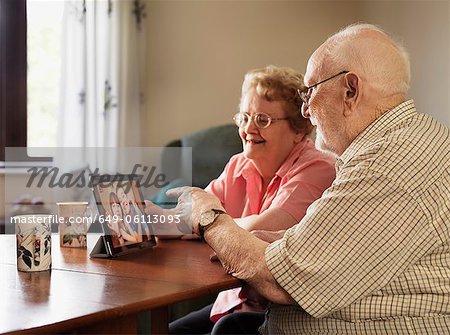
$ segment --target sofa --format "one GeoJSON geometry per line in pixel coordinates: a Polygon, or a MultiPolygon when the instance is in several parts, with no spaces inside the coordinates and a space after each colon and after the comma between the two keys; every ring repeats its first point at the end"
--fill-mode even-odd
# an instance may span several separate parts
{"type": "Polygon", "coordinates": [[[171,188],[175,187],[191,185],[197,187],[204,188],[208,185],[210,181],[218,177],[231,157],[236,154],[242,151],[242,143],[238,133],[238,128],[232,124],[227,124],[200,130],[171,141],[165,146],[168,149],[162,152],[162,169],[171,182],[156,195],[150,199],[155,203],[164,207],[173,207],[177,200],[169,198],[165,195],[165,191],[171,188]],[[184,148],[191,148],[192,159],[182,150],[171,150],[171,148],[184,148]]]}

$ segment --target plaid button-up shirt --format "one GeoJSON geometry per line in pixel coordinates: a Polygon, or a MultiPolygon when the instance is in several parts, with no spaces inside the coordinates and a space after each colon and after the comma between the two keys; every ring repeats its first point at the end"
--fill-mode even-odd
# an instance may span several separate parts
{"type": "Polygon", "coordinates": [[[321,198],[313,203],[300,223],[289,230],[282,239],[271,244],[266,250],[266,262],[274,278],[299,304],[294,306],[271,305],[261,331],[266,334],[450,334],[450,130],[429,116],[417,113],[413,101],[409,100],[385,113],[354,140],[337,162],[337,176],[331,187],[325,191],[321,198]]]}

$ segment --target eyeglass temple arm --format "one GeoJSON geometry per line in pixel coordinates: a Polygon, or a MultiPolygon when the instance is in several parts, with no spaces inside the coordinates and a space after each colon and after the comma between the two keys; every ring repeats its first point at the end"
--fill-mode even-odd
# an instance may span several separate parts
{"type": "Polygon", "coordinates": [[[325,79],[313,85],[306,88],[304,88],[308,90],[315,87],[318,86],[318,85],[330,80],[340,75],[350,72],[351,71],[344,70],[336,74],[331,77],[325,79]]]}

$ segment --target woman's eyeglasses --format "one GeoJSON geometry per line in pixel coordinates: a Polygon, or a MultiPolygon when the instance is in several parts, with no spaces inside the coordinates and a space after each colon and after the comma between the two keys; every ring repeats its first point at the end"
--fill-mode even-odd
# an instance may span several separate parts
{"type": "Polygon", "coordinates": [[[247,126],[249,122],[253,120],[253,121],[258,128],[263,129],[269,127],[272,123],[274,121],[283,120],[287,120],[290,118],[273,118],[268,115],[269,114],[261,113],[256,113],[252,115],[251,115],[247,113],[238,113],[234,115],[233,119],[236,125],[240,128],[247,126]]]}

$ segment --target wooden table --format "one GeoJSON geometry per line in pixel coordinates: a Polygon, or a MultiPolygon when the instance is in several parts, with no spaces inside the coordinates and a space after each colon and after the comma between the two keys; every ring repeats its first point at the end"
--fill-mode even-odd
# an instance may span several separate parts
{"type": "Polygon", "coordinates": [[[238,280],[226,274],[219,263],[210,263],[211,248],[199,241],[163,240],[155,248],[138,253],[127,255],[119,259],[90,259],[88,255],[99,236],[88,234],[88,249],[68,248],[60,248],[58,235],[52,235],[52,271],[28,273],[17,271],[16,264],[15,235],[0,235],[0,334],[11,333],[61,333],[132,334],[137,332],[137,315],[142,312],[151,310],[151,334],[167,334],[168,314],[168,305],[209,294],[240,285],[238,280]]]}

